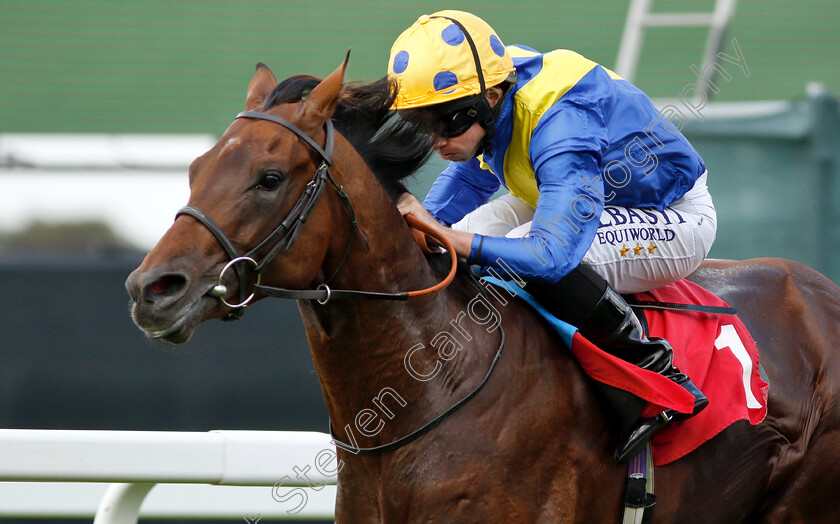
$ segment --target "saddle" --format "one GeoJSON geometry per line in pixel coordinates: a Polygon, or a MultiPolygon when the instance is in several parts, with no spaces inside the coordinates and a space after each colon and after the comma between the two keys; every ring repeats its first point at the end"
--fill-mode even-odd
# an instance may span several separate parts
{"type": "MultiPolygon", "coordinates": [[[[759,354],[752,337],[744,324],[724,301],[704,288],[685,279],[655,290],[627,297],[651,336],[665,338],[674,349],[674,364],[691,378],[709,399],[709,406],[700,413],[684,421],[671,423],[651,439],[654,465],[667,464],[689,453],[738,420],[748,420],[750,424],[759,424],[766,415],[768,385],[759,365],[759,354]]],[[[576,328],[554,317],[529,294],[514,284],[487,277],[489,282],[514,291],[548,321],[576,357],[585,372],[594,379],[628,391],[648,401],[642,417],[652,417],[666,408],[675,408],[667,387],[661,380],[661,376],[631,365],[603,351],[582,336],[576,328]]]]}
{"type": "Polygon", "coordinates": [[[729,308],[724,301],[709,291],[687,280],[682,281],[631,297],[631,305],[643,307],[650,336],[666,338],[673,346],[675,364],[695,382],[709,399],[710,404],[703,412],[682,422],[676,422],[653,436],[651,441],[655,466],[667,464],[689,453],[736,421],[745,420],[754,425],[760,423],[767,414],[768,385],[759,361],[759,352],[747,328],[737,315],[725,315],[702,312],[703,306],[729,308]],[[688,304],[700,306],[701,311],[676,309],[668,305],[688,304]],[[665,304],[661,305],[645,306],[650,303],[665,304]]]}

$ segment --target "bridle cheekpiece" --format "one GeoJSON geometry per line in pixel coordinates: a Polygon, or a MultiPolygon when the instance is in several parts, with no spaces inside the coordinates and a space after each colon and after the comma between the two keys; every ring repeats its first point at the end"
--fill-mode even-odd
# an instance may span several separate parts
{"type": "Polygon", "coordinates": [[[447,286],[453,279],[457,268],[457,255],[446,239],[439,236],[433,230],[409,214],[406,219],[411,227],[436,238],[446,246],[452,258],[452,269],[443,282],[423,290],[395,293],[386,293],[350,290],[333,290],[328,286],[341,269],[349,256],[356,234],[360,235],[369,249],[368,241],[358,224],[353,206],[343,187],[336,182],[330,171],[335,140],[335,131],[331,120],[327,119],[324,124],[326,137],[323,148],[310,137],[291,122],[271,114],[257,111],[243,111],[235,117],[269,121],[280,125],[290,130],[320,155],[321,161],[313,177],[283,222],[255,247],[243,255],[239,253],[221,227],[205,212],[194,206],[185,206],[176,213],[176,219],[182,215],[189,215],[206,227],[215,237],[230,259],[219,274],[218,283],[207,293],[233,309],[222,320],[236,320],[244,314],[244,309],[257,295],[305,300],[314,300],[325,305],[329,300],[349,298],[362,299],[406,300],[435,294],[447,286]],[[280,252],[290,250],[310,213],[321,197],[327,181],[332,185],[348,212],[351,224],[351,236],[342,259],[330,277],[313,289],[286,289],[261,285],[261,272],[280,252]],[[239,286],[239,303],[232,304],[225,299],[227,287],[223,282],[226,272],[231,269],[235,272],[239,286]],[[246,279],[243,264],[249,264],[257,274],[257,280],[250,295],[246,296],[246,279]]]}

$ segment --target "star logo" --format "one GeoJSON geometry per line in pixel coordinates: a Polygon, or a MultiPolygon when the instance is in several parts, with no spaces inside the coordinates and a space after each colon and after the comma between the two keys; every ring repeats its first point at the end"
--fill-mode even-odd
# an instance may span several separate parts
{"type": "Polygon", "coordinates": [[[644,247],[637,243],[636,247],[633,248],[633,250],[634,254],[638,256],[644,249],[644,247]]]}
{"type": "Polygon", "coordinates": [[[659,246],[654,245],[652,241],[651,243],[647,248],[649,254],[654,254],[655,249],[659,246]]]}
{"type": "Polygon", "coordinates": [[[630,250],[625,246],[627,245],[623,245],[621,249],[619,250],[621,257],[623,257],[627,256],[627,252],[630,250]]]}

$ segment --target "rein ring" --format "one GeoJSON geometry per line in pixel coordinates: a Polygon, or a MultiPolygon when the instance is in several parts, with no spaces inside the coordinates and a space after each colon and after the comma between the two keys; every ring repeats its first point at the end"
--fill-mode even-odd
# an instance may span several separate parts
{"type": "Polygon", "coordinates": [[[316,299],[316,300],[319,304],[324,305],[330,300],[331,296],[331,290],[327,284],[323,283],[316,288],[318,290],[326,289],[326,296],[323,300],[321,299],[316,299]]]}
{"type": "MultiPolygon", "coordinates": [[[[226,264],[220,274],[216,285],[211,292],[212,295],[217,297],[223,304],[231,308],[235,309],[244,307],[254,298],[255,294],[253,293],[239,304],[231,304],[225,300],[224,295],[227,290],[226,286],[222,283],[225,273],[238,262],[247,261],[254,265],[255,270],[258,266],[257,262],[252,258],[245,256],[241,256],[233,259],[226,264]]],[[[261,279],[261,273],[257,273],[257,279],[255,287],[260,285],[261,279]]],[[[240,285],[242,284],[240,280],[240,285]]]]}

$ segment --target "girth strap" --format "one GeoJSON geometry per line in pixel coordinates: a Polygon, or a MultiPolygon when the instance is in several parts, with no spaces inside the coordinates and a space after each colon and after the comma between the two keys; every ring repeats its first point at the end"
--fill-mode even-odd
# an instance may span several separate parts
{"type": "Polygon", "coordinates": [[[624,499],[624,506],[621,524],[647,524],[651,522],[656,499],[654,492],[654,466],[650,441],[645,446],[634,459],[629,462],[624,499]]]}
{"type": "Polygon", "coordinates": [[[642,300],[638,300],[624,296],[624,298],[629,306],[650,309],[662,309],[703,313],[723,315],[736,315],[737,311],[735,308],[726,306],[715,306],[695,304],[689,304],[665,302],[642,300]]]}

